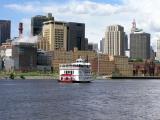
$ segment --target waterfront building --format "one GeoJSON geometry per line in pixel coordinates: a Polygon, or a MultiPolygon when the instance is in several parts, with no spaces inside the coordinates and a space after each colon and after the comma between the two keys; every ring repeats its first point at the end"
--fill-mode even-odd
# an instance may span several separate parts
{"type": "Polygon", "coordinates": [[[129,64],[128,59],[128,57],[124,56],[112,56],[114,57],[109,58],[114,61],[115,67],[114,72],[120,76],[132,76],[133,74],[133,65],[131,64],[129,64]]]}
{"type": "Polygon", "coordinates": [[[14,61],[14,69],[17,70],[28,71],[32,70],[36,70],[37,68],[37,47],[36,49],[35,44],[31,43],[14,43],[14,45],[12,47],[12,57],[14,61]]]}
{"type": "Polygon", "coordinates": [[[109,55],[114,55],[112,56],[117,55],[124,56],[124,37],[125,39],[124,27],[123,27],[119,25],[110,25],[112,26],[108,26],[105,34],[105,45],[104,49],[105,53],[109,55]]]}
{"type": "Polygon", "coordinates": [[[88,62],[91,63],[92,73],[98,75],[110,75],[115,72],[117,72],[122,76],[132,76],[133,71],[132,66],[134,65],[130,65],[128,62],[128,57],[120,56],[114,56],[112,57],[106,54],[96,53],[98,52],[92,51],[80,51],[76,48],[74,48],[74,51],[57,50],[53,51],[49,51],[48,54],[51,54],[49,55],[53,57],[51,58],[53,70],[58,72],[59,70],[59,64],[70,63],[77,61],[75,60],[79,58],[81,58],[80,57],[84,59],[88,62]],[[119,71],[116,71],[117,70],[119,71]]]}
{"type": "Polygon", "coordinates": [[[44,22],[42,33],[42,38],[38,43],[38,48],[44,50],[44,51],[48,51],[62,49],[67,50],[67,27],[65,22],[57,21],[52,21],[54,20],[50,21],[44,22]]]}
{"type": "Polygon", "coordinates": [[[85,50],[85,25],[86,24],[82,23],[68,22],[67,25],[67,50],[70,51],[68,50],[73,50],[75,46],[76,48],[77,46],[78,50],[85,50]]]}
{"type": "Polygon", "coordinates": [[[46,16],[38,15],[31,18],[31,33],[33,36],[42,34],[43,21],[44,22],[51,20],[54,20],[54,16],[53,18],[51,13],[48,13],[48,16],[46,16]]]}
{"type": "Polygon", "coordinates": [[[3,43],[5,43],[7,39],[10,39],[11,31],[11,21],[9,20],[0,20],[0,45],[3,43]]]}
{"type": "Polygon", "coordinates": [[[115,66],[114,61],[110,61],[109,56],[106,54],[97,53],[97,56],[93,59],[91,61],[92,68],[92,72],[97,75],[106,75],[111,76],[114,70],[115,66]]]}
{"type": "Polygon", "coordinates": [[[46,52],[42,50],[37,50],[37,70],[44,71],[51,71],[51,56],[46,52]]]}
{"type": "Polygon", "coordinates": [[[77,61],[75,60],[77,59],[81,57],[81,58],[86,59],[84,60],[91,62],[89,61],[96,57],[96,53],[93,51],[87,51],[83,50],[85,51],[80,50],[79,52],[78,48],[74,48],[74,50],[72,51],[66,51],[62,49],[52,51],[48,51],[48,55],[49,53],[52,57],[52,66],[55,71],[59,71],[59,64],[70,63],[77,61]]]}
{"type": "Polygon", "coordinates": [[[77,61],[75,60],[78,59],[80,57],[81,57],[87,61],[91,62],[89,61],[91,60],[97,56],[97,53],[94,51],[85,51],[79,50],[76,48],[74,48],[73,55],[73,61],[77,61]]]}
{"type": "Polygon", "coordinates": [[[3,44],[0,46],[0,70],[12,71],[14,69],[14,65],[12,57],[12,40],[8,39],[8,41],[7,39],[5,43],[1,43],[3,44]]]}
{"type": "Polygon", "coordinates": [[[72,51],[68,51],[61,49],[58,50],[50,51],[46,52],[51,56],[51,65],[54,71],[60,72],[59,71],[59,64],[70,63],[72,63],[72,58],[73,60],[72,56],[73,58],[72,51]]]}
{"type": "Polygon", "coordinates": [[[152,60],[147,60],[143,61],[134,61],[128,63],[132,65],[133,65],[133,76],[160,76],[160,64],[155,62],[152,60]]]}

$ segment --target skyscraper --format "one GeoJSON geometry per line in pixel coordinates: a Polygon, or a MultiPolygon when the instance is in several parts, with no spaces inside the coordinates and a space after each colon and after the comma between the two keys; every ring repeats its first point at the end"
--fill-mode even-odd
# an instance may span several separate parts
{"type": "Polygon", "coordinates": [[[88,51],[93,51],[93,44],[92,43],[88,43],[88,51]]]}
{"type": "Polygon", "coordinates": [[[39,49],[42,49],[46,51],[55,50],[62,49],[67,50],[67,27],[65,22],[58,21],[54,21],[53,20],[45,22],[44,23],[42,33],[42,38],[43,36],[42,40],[39,41],[38,46],[39,49]]]}
{"type": "Polygon", "coordinates": [[[133,59],[149,59],[150,57],[150,34],[148,33],[143,32],[143,30],[136,27],[136,23],[135,20],[133,20],[132,25],[130,37],[130,57],[133,59]]]}
{"type": "Polygon", "coordinates": [[[96,43],[88,43],[88,50],[91,51],[98,51],[98,44],[96,43]]]}
{"type": "Polygon", "coordinates": [[[42,34],[42,32],[43,22],[51,20],[54,20],[54,16],[53,18],[51,13],[48,13],[48,16],[37,15],[37,16],[32,17],[31,22],[31,33],[33,36],[42,34]]]}
{"type": "Polygon", "coordinates": [[[158,40],[157,41],[157,51],[156,56],[156,60],[159,60],[160,62],[160,39],[158,40]]]}
{"type": "Polygon", "coordinates": [[[123,27],[119,25],[112,25],[110,26],[109,27],[108,25],[107,30],[105,34],[105,45],[104,50],[106,54],[113,55],[117,55],[124,56],[124,35],[125,37],[124,27],[123,27]]]}
{"type": "Polygon", "coordinates": [[[85,49],[87,52],[88,48],[88,38],[85,38],[85,49]]]}
{"type": "Polygon", "coordinates": [[[149,33],[139,32],[133,32],[135,33],[131,33],[130,36],[130,57],[133,59],[149,59],[150,57],[150,35],[149,33]]]}
{"type": "Polygon", "coordinates": [[[102,38],[102,40],[100,40],[100,50],[103,54],[104,52],[104,46],[105,38],[102,38]]]}
{"type": "Polygon", "coordinates": [[[128,50],[128,38],[127,34],[125,34],[124,43],[124,49],[125,51],[128,50]]]}
{"type": "Polygon", "coordinates": [[[9,20],[0,20],[0,44],[4,43],[7,39],[10,39],[11,29],[11,21],[9,20]]]}
{"type": "Polygon", "coordinates": [[[78,50],[85,50],[85,25],[84,23],[80,23],[70,22],[68,23],[67,24],[67,38],[68,36],[67,41],[67,50],[70,51],[68,50],[73,50],[75,46],[76,48],[77,46],[78,50]]]}

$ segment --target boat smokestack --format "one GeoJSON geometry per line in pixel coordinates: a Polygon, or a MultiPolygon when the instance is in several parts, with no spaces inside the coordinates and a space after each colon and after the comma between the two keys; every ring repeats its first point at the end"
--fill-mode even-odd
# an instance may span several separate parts
{"type": "Polygon", "coordinates": [[[19,24],[19,36],[20,38],[23,34],[23,23],[21,21],[19,24]]]}

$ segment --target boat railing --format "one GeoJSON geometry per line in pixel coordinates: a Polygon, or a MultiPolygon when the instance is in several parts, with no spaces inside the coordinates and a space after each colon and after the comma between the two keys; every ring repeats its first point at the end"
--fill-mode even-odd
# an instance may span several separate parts
{"type": "Polygon", "coordinates": [[[83,65],[79,64],[75,65],[69,64],[63,64],[65,65],[60,65],[61,69],[62,68],[74,67],[72,68],[79,67],[90,68],[90,65],[83,65]]]}

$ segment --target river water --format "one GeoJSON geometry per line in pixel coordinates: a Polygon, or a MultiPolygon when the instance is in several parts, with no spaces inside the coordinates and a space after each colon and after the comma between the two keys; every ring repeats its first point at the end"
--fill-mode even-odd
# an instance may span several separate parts
{"type": "Polygon", "coordinates": [[[156,80],[107,80],[109,81],[101,80],[96,80],[91,83],[83,84],[65,84],[59,83],[54,80],[0,80],[0,120],[160,120],[160,81],[156,80]]]}

